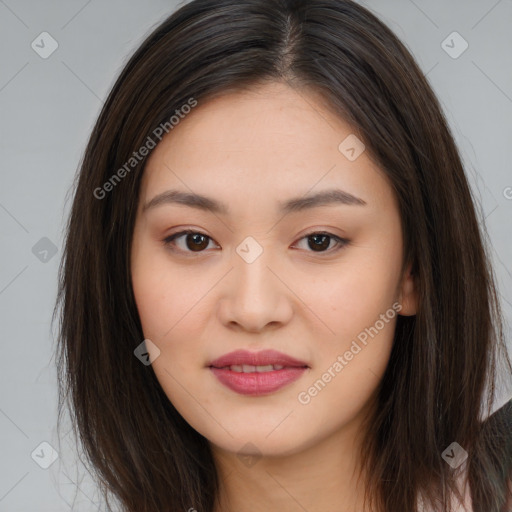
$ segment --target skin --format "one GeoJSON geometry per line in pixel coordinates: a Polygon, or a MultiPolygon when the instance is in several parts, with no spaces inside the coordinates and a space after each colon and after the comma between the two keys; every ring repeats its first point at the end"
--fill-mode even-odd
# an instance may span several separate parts
{"type": "Polygon", "coordinates": [[[403,316],[416,314],[417,299],[411,274],[401,272],[403,244],[398,206],[391,187],[383,172],[371,161],[366,151],[352,162],[337,147],[354,129],[327,109],[313,92],[299,92],[281,83],[272,83],[198,104],[151,152],[143,178],[131,253],[133,288],[144,334],[161,351],[151,365],[166,395],[187,422],[209,440],[221,483],[217,511],[363,511],[361,481],[357,481],[364,414],[372,410],[375,392],[389,360],[396,320],[396,314],[307,405],[297,399],[348,350],[358,335],[398,302],[403,316]],[[271,347],[306,362],[309,368],[298,380],[267,396],[242,396],[221,384],[207,367],[213,359],[239,348],[256,352],[271,347]],[[278,202],[335,187],[362,198],[367,205],[330,205],[283,215],[276,210],[278,202]],[[225,215],[169,203],[143,211],[142,205],[168,189],[200,193],[226,203],[231,213],[225,215]],[[250,235],[262,247],[262,254],[249,264],[235,250],[250,235]],[[306,235],[325,231],[349,240],[342,248],[331,237],[318,252],[306,235]],[[210,237],[197,240],[185,235],[165,247],[163,239],[188,227],[210,237]]]}

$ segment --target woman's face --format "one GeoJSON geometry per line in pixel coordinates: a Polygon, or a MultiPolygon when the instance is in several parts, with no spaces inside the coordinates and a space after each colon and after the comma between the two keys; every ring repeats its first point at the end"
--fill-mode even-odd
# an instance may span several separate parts
{"type": "Polygon", "coordinates": [[[415,314],[412,278],[407,274],[401,279],[403,242],[398,207],[390,184],[354,137],[350,126],[324,108],[312,93],[297,92],[282,84],[269,84],[247,92],[233,93],[199,105],[166,135],[151,153],[144,173],[132,247],[133,288],[145,338],[151,340],[152,367],[166,395],[186,421],[214,445],[230,452],[251,451],[275,455],[296,453],[344,430],[357,428],[388,363],[397,314],[415,314]],[[256,354],[264,350],[275,350],[299,361],[298,366],[275,357],[253,361],[228,359],[229,369],[215,370],[210,367],[215,360],[238,349],[256,354]],[[222,206],[216,209],[204,201],[174,202],[164,197],[144,209],[155,197],[173,190],[188,196],[201,195],[222,206]],[[305,201],[307,197],[333,190],[331,200],[305,201]],[[186,229],[196,233],[168,239],[186,229]]]}

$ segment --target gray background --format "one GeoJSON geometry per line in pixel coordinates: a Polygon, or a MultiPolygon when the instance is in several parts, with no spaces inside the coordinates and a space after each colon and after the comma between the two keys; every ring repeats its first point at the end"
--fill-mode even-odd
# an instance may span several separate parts
{"type": "MultiPolygon", "coordinates": [[[[0,219],[1,244],[0,259],[0,301],[2,352],[0,363],[0,512],[98,510],[99,497],[88,475],[76,461],[74,439],[64,430],[59,441],[56,429],[56,379],[53,354],[54,340],[49,324],[55,299],[58,266],[62,251],[63,228],[70,204],[69,190],[89,134],[106,94],[129,56],[147,33],[178,6],[178,2],[159,0],[136,1],[62,0],[0,0],[0,145],[1,156],[0,219]],[[47,469],[40,467],[52,452],[41,442],[47,442],[59,452],[58,460],[47,469]],[[47,31],[59,46],[47,59],[39,55],[51,48],[51,40],[40,33],[47,31]]],[[[510,325],[512,317],[512,172],[509,154],[512,137],[512,0],[434,0],[361,1],[390,26],[414,54],[440,99],[459,146],[487,228],[505,313],[510,325]],[[458,57],[464,43],[451,33],[458,32],[470,46],[458,57]]],[[[512,391],[504,389],[499,405],[512,395],[512,391]]]]}

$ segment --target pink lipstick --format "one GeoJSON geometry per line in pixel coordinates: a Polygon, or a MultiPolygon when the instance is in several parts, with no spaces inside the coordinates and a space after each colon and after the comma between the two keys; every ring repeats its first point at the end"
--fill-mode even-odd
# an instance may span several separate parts
{"type": "Polygon", "coordinates": [[[273,350],[264,350],[256,353],[243,350],[239,350],[226,354],[211,362],[208,366],[221,383],[239,394],[257,396],[271,393],[280,389],[301,377],[309,367],[306,363],[280,352],[273,350]]]}

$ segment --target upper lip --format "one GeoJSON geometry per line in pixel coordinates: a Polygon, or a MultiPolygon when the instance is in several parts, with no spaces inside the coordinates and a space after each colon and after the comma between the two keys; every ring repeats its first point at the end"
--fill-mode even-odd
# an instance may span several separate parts
{"type": "Polygon", "coordinates": [[[236,350],[220,357],[209,363],[209,365],[207,366],[221,368],[234,365],[251,365],[256,366],[277,365],[281,365],[285,367],[309,367],[306,363],[281,352],[273,350],[264,350],[257,352],[251,352],[244,350],[236,350]]]}

